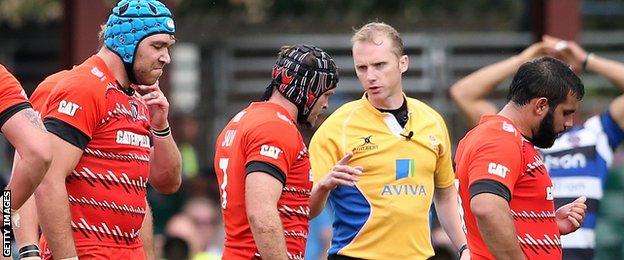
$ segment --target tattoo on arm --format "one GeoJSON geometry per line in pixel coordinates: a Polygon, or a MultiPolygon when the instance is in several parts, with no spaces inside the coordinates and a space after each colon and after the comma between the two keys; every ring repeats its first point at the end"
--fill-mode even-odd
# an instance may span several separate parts
{"type": "Polygon", "coordinates": [[[30,122],[33,125],[37,128],[47,133],[47,131],[45,127],[42,123],[38,112],[35,112],[33,109],[29,108],[27,109],[25,109],[23,114],[30,122]]]}

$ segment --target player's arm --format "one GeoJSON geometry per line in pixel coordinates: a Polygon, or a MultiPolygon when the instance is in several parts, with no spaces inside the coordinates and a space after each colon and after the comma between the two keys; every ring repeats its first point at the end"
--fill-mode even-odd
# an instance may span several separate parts
{"type": "MultiPolygon", "coordinates": [[[[599,74],[607,79],[619,89],[624,92],[624,64],[594,54],[588,55],[584,53],[584,57],[587,57],[586,70],[599,74]]],[[[624,129],[624,95],[620,95],[611,101],[608,109],[611,116],[621,129],[624,129]]],[[[577,44],[571,43],[570,48],[575,48],[577,44]]],[[[580,50],[584,51],[579,47],[580,50]]]]}
{"type": "Polygon", "coordinates": [[[66,186],[66,177],[72,173],[79,161],[104,113],[106,106],[103,96],[104,89],[96,87],[100,83],[98,79],[90,76],[76,76],[62,80],[50,94],[47,99],[45,111],[41,111],[46,129],[50,132],[49,136],[51,147],[54,152],[51,164],[43,180],[35,192],[36,205],[41,228],[53,257],[59,259],[76,256],[76,252],[71,225],[71,215],[66,186]]]}
{"type": "Polygon", "coordinates": [[[68,200],[68,195],[65,184],[65,179],[72,171],[82,156],[83,150],[71,144],[55,135],[50,135],[52,149],[55,153],[50,167],[43,180],[35,192],[36,204],[41,227],[44,235],[45,235],[54,258],[59,259],[77,256],[73,238],[73,234],[71,228],[71,215],[68,200]]]}
{"type": "Polygon", "coordinates": [[[150,114],[150,123],[152,130],[153,147],[150,153],[150,171],[149,182],[155,189],[161,193],[168,194],[176,192],[179,188],[181,184],[181,155],[171,133],[171,130],[168,121],[169,102],[157,84],[150,86],[138,86],[140,93],[145,93],[142,97],[148,107],[150,114]]]}
{"type": "Polygon", "coordinates": [[[287,250],[284,236],[284,232],[277,208],[277,204],[282,192],[283,183],[273,176],[261,171],[255,171],[247,174],[245,182],[245,203],[247,216],[254,239],[260,254],[263,259],[288,259],[286,252],[287,250]]]}
{"type": "MultiPolygon", "coordinates": [[[[444,188],[435,188],[433,200],[438,218],[442,227],[451,240],[456,249],[459,250],[464,245],[466,245],[466,237],[463,231],[459,212],[458,211],[458,204],[457,191],[454,184],[444,188]]],[[[464,254],[469,252],[465,251],[464,254]]]]}
{"type": "Polygon", "coordinates": [[[495,114],[497,111],[495,104],[485,98],[491,93],[500,83],[515,73],[522,64],[532,59],[545,55],[547,48],[541,41],[530,46],[521,53],[499,62],[484,67],[458,81],[450,87],[450,95],[453,100],[465,118],[470,127],[476,126],[481,116],[488,114],[495,114]]]}
{"type": "MultiPolygon", "coordinates": [[[[34,196],[31,195],[25,203],[18,209],[16,211],[19,218],[19,227],[13,226],[13,230],[18,247],[20,250],[20,258],[31,259],[41,259],[36,255],[41,255],[38,245],[39,243],[39,228],[35,200],[34,196]],[[24,248],[24,255],[22,256],[21,249],[24,248]],[[36,245],[36,248],[32,247],[36,245]],[[30,258],[24,258],[26,257],[32,257],[30,258]]],[[[21,158],[18,153],[14,153],[13,167],[14,169],[21,158]]]]}
{"type": "Polygon", "coordinates": [[[41,253],[38,246],[39,242],[39,224],[34,196],[31,196],[23,205],[20,209],[17,210],[20,220],[19,227],[13,227],[15,237],[18,247],[20,250],[20,259],[40,259],[41,253]],[[24,258],[26,257],[33,257],[31,258],[24,258]]]}
{"type": "Polygon", "coordinates": [[[524,255],[517,240],[515,226],[510,212],[510,208],[507,200],[497,194],[489,193],[481,193],[472,197],[470,201],[471,209],[474,215],[481,235],[495,259],[524,259],[524,255]]]}
{"type": "Polygon", "coordinates": [[[32,194],[41,181],[50,164],[52,155],[48,138],[48,134],[35,111],[26,103],[22,103],[29,106],[20,110],[8,118],[1,128],[3,133],[11,144],[15,147],[16,153],[20,155],[21,159],[14,163],[13,171],[8,186],[5,188],[12,191],[11,202],[12,209],[19,209],[32,194]]]}
{"type": "Polygon", "coordinates": [[[468,167],[468,184],[470,200],[470,209],[476,220],[480,234],[495,259],[524,259],[524,255],[517,239],[517,235],[509,204],[511,200],[514,186],[522,171],[523,162],[521,158],[522,150],[519,144],[511,136],[515,133],[504,133],[508,136],[494,136],[489,139],[473,152],[474,155],[468,167]]]}
{"type": "Polygon", "coordinates": [[[139,234],[143,247],[145,254],[147,260],[156,260],[155,255],[153,239],[154,235],[153,228],[153,218],[151,208],[147,200],[146,201],[146,210],[142,225],[139,234]]]}

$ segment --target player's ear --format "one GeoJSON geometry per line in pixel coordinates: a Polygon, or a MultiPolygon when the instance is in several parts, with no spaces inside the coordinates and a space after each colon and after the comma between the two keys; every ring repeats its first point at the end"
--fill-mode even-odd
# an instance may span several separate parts
{"type": "Polygon", "coordinates": [[[544,114],[548,113],[549,107],[549,103],[547,98],[545,97],[540,97],[535,99],[534,98],[534,102],[531,102],[534,113],[539,116],[543,116],[544,114]]]}

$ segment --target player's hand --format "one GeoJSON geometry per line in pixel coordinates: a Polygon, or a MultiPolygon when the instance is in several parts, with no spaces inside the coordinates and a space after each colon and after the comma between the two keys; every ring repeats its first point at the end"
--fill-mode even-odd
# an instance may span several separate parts
{"type": "Polygon", "coordinates": [[[328,190],[335,189],[338,185],[351,186],[355,186],[361,175],[362,175],[363,169],[361,166],[354,167],[347,165],[353,154],[348,152],[336,165],[331,168],[329,174],[321,181],[320,186],[328,190]]]}
{"type": "Polygon", "coordinates": [[[583,62],[587,56],[587,52],[575,42],[571,41],[567,41],[554,37],[545,34],[542,38],[543,42],[553,50],[552,54],[554,57],[562,60],[572,67],[573,71],[577,74],[581,72],[583,62]]]}
{"type": "Polygon", "coordinates": [[[149,86],[143,85],[136,85],[137,90],[141,95],[149,110],[151,120],[150,123],[152,128],[158,130],[164,129],[169,126],[168,123],[169,102],[163,93],[160,89],[158,81],[153,85],[149,86]]]}
{"type": "Polygon", "coordinates": [[[565,235],[571,233],[575,231],[580,227],[584,220],[587,207],[585,203],[587,197],[583,196],[572,202],[561,207],[556,211],[555,216],[558,227],[561,235],[565,235]]]}
{"type": "Polygon", "coordinates": [[[548,46],[542,42],[538,42],[531,45],[521,52],[520,55],[522,59],[524,62],[532,60],[536,58],[537,58],[548,55],[551,52],[548,46]]]}

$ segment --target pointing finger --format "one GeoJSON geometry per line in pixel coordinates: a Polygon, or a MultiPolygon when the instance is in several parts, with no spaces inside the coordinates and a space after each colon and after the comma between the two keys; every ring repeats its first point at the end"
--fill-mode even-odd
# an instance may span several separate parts
{"type": "Polygon", "coordinates": [[[348,161],[352,158],[353,154],[350,152],[348,153],[346,153],[344,157],[339,161],[338,161],[337,165],[347,165],[348,161]]]}

